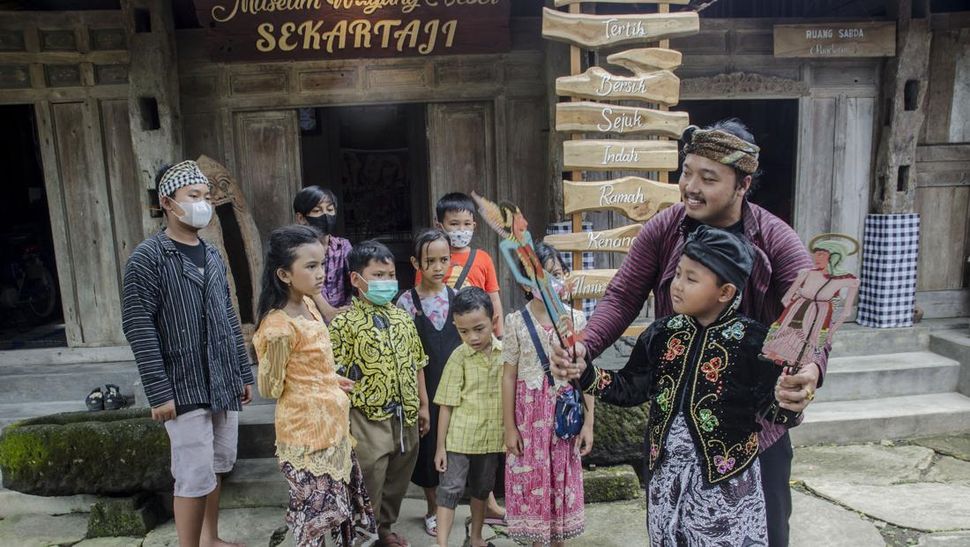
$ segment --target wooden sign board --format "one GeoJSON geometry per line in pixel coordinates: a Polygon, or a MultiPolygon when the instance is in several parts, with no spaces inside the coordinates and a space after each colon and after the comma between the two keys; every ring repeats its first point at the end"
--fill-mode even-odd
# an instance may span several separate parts
{"type": "Polygon", "coordinates": [[[610,54],[607,58],[608,63],[628,69],[637,74],[643,74],[661,70],[673,70],[682,64],[682,55],[679,51],[662,48],[637,48],[610,54]]]}
{"type": "Polygon", "coordinates": [[[689,0],[614,0],[555,0],[555,6],[559,7],[589,2],[592,3],[604,3],[627,4],[677,4],[684,5],[689,4],[689,0]]]}
{"type": "Polygon", "coordinates": [[[591,67],[583,74],[559,77],[556,81],[556,95],[606,100],[639,100],[652,103],[659,103],[672,106],[679,102],[680,79],[671,72],[666,70],[630,77],[613,75],[601,67],[591,67]]]}
{"type": "Polygon", "coordinates": [[[896,22],[868,22],[860,22],[778,25],[774,25],[774,57],[803,57],[812,58],[835,57],[891,57],[896,55],[896,22]]]}
{"type": "Polygon", "coordinates": [[[678,185],[659,182],[643,178],[630,176],[603,182],[581,182],[563,181],[564,189],[564,209],[566,214],[595,210],[616,210],[635,221],[647,221],[663,209],[681,201],[681,194],[678,185]]]}
{"type": "Polygon", "coordinates": [[[599,299],[603,296],[609,283],[619,270],[613,269],[594,269],[592,270],[575,271],[570,273],[567,279],[573,299],[599,299]]]}
{"type": "Polygon", "coordinates": [[[591,170],[605,171],[614,170],[641,170],[652,171],[665,170],[669,171],[676,170],[678,163],[678,147],[676,141],[644,140],[572,140],[563,142],[564,158],[564,171],[591,170]]]}
{"type": "Polygon", "coordinates": [[[419,1],[295,0],[252,1],[248,0],[195,0],[196,13],[201,24],[207,31],[211,57],[217,61],[284,61],[379,57],[421,56],[444,54],[500,53],[511,49],[510,12],[512,0],[452,1],[423,2],[419,1]]]}
{"type": "Polygon", "coordinates": [[[635,239],[642,228],[642,224],[633,224],[609,230],[571,233],[567,234],[548,235],[542,240],[558,250],[563,251],[604,252],[613,252],[628,253],[635,239]]]}
{"type": "Polygon", "coordinates": [[[677,140],[689,124],[689,115],[685,112],[670,112],[637,107],[627,107],[591,102],[563,102],[556,105],[556,131],[613,133],[622,134],[645,133],[666,136],[677,140]]]}
{"type": "Polygon", "coordinates": [[[667,14],[598,15],[568,14],[548,8],[544,8],[542,30],[543,37],[591,49],[628,44],[647,44],[666,39],[690,35],[699,32],[699,18],[696,12],[690,11],[667,14]]]}

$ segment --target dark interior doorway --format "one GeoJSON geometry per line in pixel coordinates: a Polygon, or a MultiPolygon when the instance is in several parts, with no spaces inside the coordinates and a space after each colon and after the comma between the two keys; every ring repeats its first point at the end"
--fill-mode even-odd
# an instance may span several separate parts
{"type": "Polygon", "coordinates": [[[42,347],[66,346],[62,309],[60,304],[50,217],[33,110],[31,105],[0,105],[0,164],[4,165],[4,176],[0,178],[0,189],[4,198],[0,203],[0,350],[42,347]]]}
{"type": "Polygon", "coordinates": [[[409,260],[414,232],[430,225],[427,167],[428,162],[425,109],[424,104],[390,104],[386,105],[335,107],[300,110],[303,178],[305,185],[318,185],[331,189],[338,198],[337,234],[350,240],[352,244],[369,239],[377,239],[386,244],[395,255],[397,275],[401,288],[413,287],[414,273],[409,260]]]}
{"type": "MultiPolygon", "coordinates": [[[[754,192],[750,196],[751,201],[764,207],[790,225],[793,221],[794,187],[797,153],[798,100],[780,99],[776,100],[702,100],[682,101],[674,110],[689,112],[691,123],[703,127],[726,118],[738,118],[747,125],[761,149],[759,167],[761,175],[754,192]]],[[[680,176],[678,172],[670,178],[675,181],[680,176]]]]}

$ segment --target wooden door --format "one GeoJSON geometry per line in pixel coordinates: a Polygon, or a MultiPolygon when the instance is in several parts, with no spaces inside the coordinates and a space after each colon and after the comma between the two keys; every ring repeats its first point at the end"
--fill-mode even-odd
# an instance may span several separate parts
{"type": "Polygon", "coordinates": [[[252,214],[265,245],[271,230],[295,222],[292,206],[294,196],[302,187],[302,171],[300,161],[300,138],[297,114],[295,110],[244,112],[236,114],[234,120],[236,159],[236,172],[247,201],[251,206],[252,214]]]}
{"type": "Polygon", "coordinates": [[[103,346],[124,344],[121,328],[121,275],[125,261],[133,248],[145,236],[141,231],[142,200],[135,178],[126,110],[123,102],[90,100],[59,103],[40,102],[35,106],[55,250],[56,262],[68,344],[72,346],[103,346]]]}
{"type": "MultiPolygon", "coordinates": [[[[427,226],[431,226],[434,219],[436,202],[443,195],[450,192],[462,192],[470,195],[473,191],[493,200],[498,199],[496,179],[493,106],[491,102],[468,102],[464,103],[439,103],[427,105],[427,123],[429,170],[429,209],[431,218],[427,218],[427,226]]],[[[504,266],[498,254],[498,236],[477,217],[478,224],[472,246],[486,250],[495,262],[501,280],[504,266]]]]}

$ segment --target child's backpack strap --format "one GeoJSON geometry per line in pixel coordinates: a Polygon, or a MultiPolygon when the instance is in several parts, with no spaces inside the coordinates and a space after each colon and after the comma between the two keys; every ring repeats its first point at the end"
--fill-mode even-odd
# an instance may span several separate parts
{"type": "Polygon", "coordinates": [[[550,386],[555,386],[555,381],[550,370],[550,362],[548,357],[543,348],[535,326],[527,307],[524,307],[521,313],[524,322],[529,333],[543,369],[548,379],[550,386]]]}
{"type": "Polygon", "coordinates": [[[455,284],[454,290],[457,291],[461,289],[474,262],[477,253],[477,249],[472,249],[466,262],[455,284]]]}

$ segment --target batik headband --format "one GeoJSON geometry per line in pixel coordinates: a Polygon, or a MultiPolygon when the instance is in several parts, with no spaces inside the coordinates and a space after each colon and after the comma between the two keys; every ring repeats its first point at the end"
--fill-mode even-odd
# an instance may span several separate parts
{"type": "Polygon", "coordinates": [[[210,184],[208,180],[201,170],[196,162],[191,160],[186,160],[170,167],[163,175],[158,185],[158,194],[161,196],[170,196],[174,194],[177,189],[187,186],[198,184],[210,184]]]}
{"type": "Polygon", "coordinates": [[[684,148],[684,154],[695,154],[734,167],[747,174],[753,174],[757,171],[760,149],[759,147],[725,131],[714,129],[700,129],[696,126],[689,126],[684,133],[684,137],[687,142],[684,148]]]}

